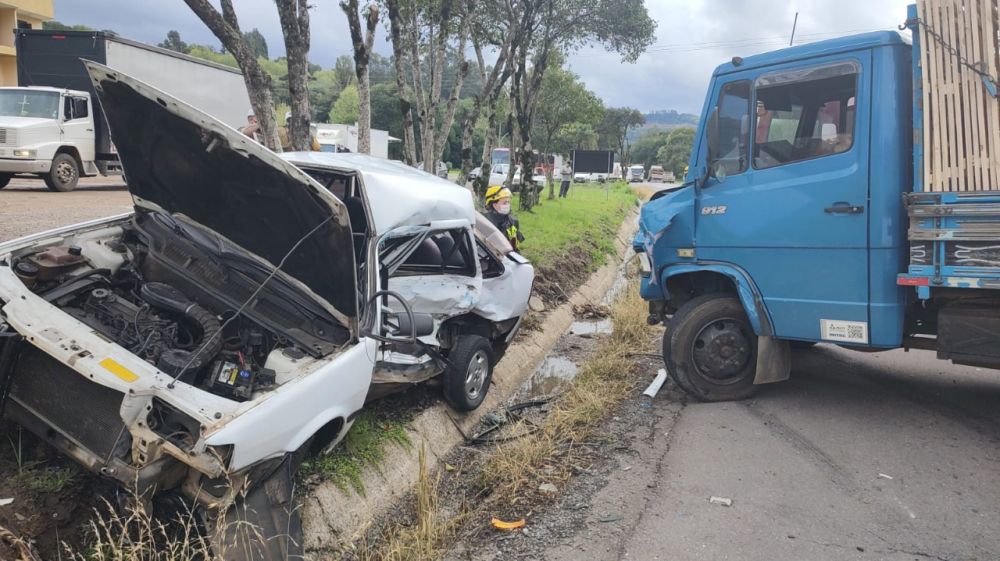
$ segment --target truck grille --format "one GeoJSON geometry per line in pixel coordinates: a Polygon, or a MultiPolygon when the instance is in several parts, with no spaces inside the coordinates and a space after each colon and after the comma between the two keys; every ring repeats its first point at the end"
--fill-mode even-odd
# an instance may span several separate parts
{"type": "Polygon", "coordinates": [[[46,424],[76,440],[92,452],[105,459],[109,457],[123,434],[124,424],[119,413],[124,394],[93,382],[36,348],[25,345],[24,351],[18,361],[10,391],[11,398],[36,415],[46,424]]]}
{"type": "Polygon", "coordinates": [[[0,128],[0,146],[17,146],[17,133],[16,129],[0,128]]]}

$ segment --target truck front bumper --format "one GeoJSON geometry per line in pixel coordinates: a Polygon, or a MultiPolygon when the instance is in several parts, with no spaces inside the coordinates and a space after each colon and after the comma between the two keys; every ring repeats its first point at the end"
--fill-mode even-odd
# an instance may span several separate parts
{"type": "Polygon", "coordinates": [[[51,167],[51,160],[27,159],[20,159],[0,158],[0,172],[11,173],[48,173],[51,167]]]}

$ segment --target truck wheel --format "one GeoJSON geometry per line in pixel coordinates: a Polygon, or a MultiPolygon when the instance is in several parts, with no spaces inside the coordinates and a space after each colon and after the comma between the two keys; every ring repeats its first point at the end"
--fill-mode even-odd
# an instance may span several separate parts
{"type": "Polygon", "coordinates": [[[479,407],[487,394],[492,376],[494,361],[491,345],[486,338],[476,335],[466,335],[459,338],[458,343],[449,355],[449,365],[444,373],[443,380],[444,398],[456,411],[471,411],[479,407]]]}
{"type": "Polygon", "coordinates": [[[671,320],[663,341],[663,355],[669,373],[678,386],[697,399],[704,401],[727,401],[747,398],[757,390],[753,383],[755,375],[757,338],[738,299],[724,294],[710,294],[694,298],[683,305],[671,320]]]}
{"type": "Polygon", "coordinates": [[[49,173],[44,176],[44,180],[46,185],[50,190],[60,192],[66,192],[74,190],[77,184],[80,175],[79,168],[75,159],[71,155],[64,153],[56,155],[53,159],[49,173]]]}
{"type": "Polygon", "coordinates": [[[0,173],[0,189],[5,188],[9,183],[13,177],[13,173],[0,173]]]}

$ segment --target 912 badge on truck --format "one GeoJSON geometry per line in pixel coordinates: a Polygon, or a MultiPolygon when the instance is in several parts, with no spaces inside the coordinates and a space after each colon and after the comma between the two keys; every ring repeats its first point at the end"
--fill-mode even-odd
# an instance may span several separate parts
{"type": "Polygon", "coordinates": [[[701,213],[703,215],[721,215],[726,214],[728,207],[725,205],[719,205],[717,206],[707,206],[702,208],[701,213]]]}

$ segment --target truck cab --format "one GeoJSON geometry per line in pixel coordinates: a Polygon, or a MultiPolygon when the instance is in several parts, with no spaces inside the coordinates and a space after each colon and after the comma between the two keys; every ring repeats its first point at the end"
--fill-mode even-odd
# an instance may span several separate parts
{"type": "Polygon", "coordinates": [[[43,178],[48,188],[55,191],[68,191],[73,189],[81,175],[93,175],[97,173],[95,165],[94,121],[91,98],[89,92],[47,87],[0,87],[0,188],[6,185],[15,174],[32,174],[43,178]]]}
{"type": "Polygon", "coordinates": [[[650,322],[671,320],[662,345],[667,368],[678,385],[701,400],[727,400],[747,397],[762,383],[787,379],[790,369],[790,346],[826,341],[852,347],[890,349],[903,344],[905,310],[912,295],[897,285],[897,275],[905,269],[907,249],[906,220],[902,194],[912,188],[912,125],[911,44],[896,32],[880,32],[835,39],[731,61],[718,67],[712,77],[684,186],[655,198],[644,206],[634,248],[647,256],[651,266],[642,280],[642,296],[650,302],[650,322]]]}

